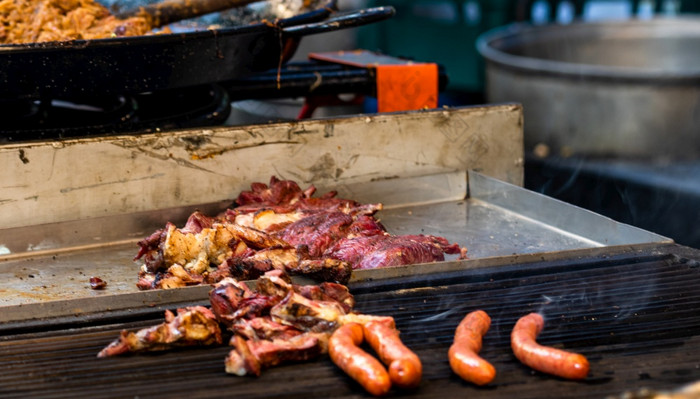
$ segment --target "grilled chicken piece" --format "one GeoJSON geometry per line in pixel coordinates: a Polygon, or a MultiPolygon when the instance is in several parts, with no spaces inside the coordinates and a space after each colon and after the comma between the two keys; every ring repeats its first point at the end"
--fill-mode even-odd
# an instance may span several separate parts
{"type": "Polygon", "coordinates": [[[271,367],[288,362],[308,361],[316,358],[327,351],[328,334],[304,333],[288,339],[258,340],[246,340],[239,336],[234,336],[230,344],[235,348],[230,352],[225,361],[225,369],[227,373],[240,376],[249,375],[259,376],[262,369],[271,367]]]}
{"type": "Polygon", "coordinates": [[[200,306],[177,309],[177,316],[170,311],[165,312],[165,322],[159,325],[133,332],[122,331],[119,338],[111,343],[97,354],[98,358],[118,355],[130,352],[159,351],[181,346],[209,345],[222,343],[221,331],[215,316],[208,308],[200,306]]]}
{"type": "Polygon", "coordinates": [[[271,209],[262,209],[252,213],[231,214],[234,223],[243,226],[257,229],[268,233],[278,231],[291,224],[309,215],[306,212],[298,211],[279,213],[271,209]]]}
{"type": "Polygon", "coordinates": [[[316,301],[308,299],[295,292],[290,291],[284,299],[269,310],[273,320],[282,324],[291,326],[303,331],[322,332],[332,332],[338,327],[340,316],[345,314],[343,307],[335,301],[316,301]]]}
{"type": "Polygon", "coordinates": [[[291,291],[295,292],[310,300],[325,301],[335,301],[342,307],[345,312],[350,312],[355,304],[354,298],[345,285],[329,282],[324,282],[318,285],[301,285],[293,284],[287,275],[279,271],[271,271],[258,279],[257,284],[256,291],[265,295],[283,298],[291,291]]]}
{"type": "Polygon", "coordinates": [[[241,255],[248,248],[259,249],[289,247],[288,243],[257,230],[229,223],[224,224],[216,223],[210,228],[204,228],[198,233],[184,233],[170,225],[163,249],[164,253],[164,259],[167,264],[180,264],[189,271],[200,273],[206,272],[211,264],[219,264],[228,258],[241,255]]]}
{"type": "MultiPolygon", "coordinates": [[[[207,276],[212,273],[220,278],[236,274],[227,269],[232,263],[255,254],[257,250],[265,248],[290,248],[289,244],[266,233],[250,228],[229,223],[207,222],[206,218],[196,218],[197,224],[195,229],[192,216],[185,229],[179,229],[169,222],[163,232],[153,234],[140,243],[142,249],[136,259],[143,257],[144,261],[140,274],[141,280],[137,285],[140,289],[161,288],[175,288],[202,282],[212,280],[207,276]],[[167,268],[167,275],[157,276],[167,268]]],[[[252,278],[256,278],[270,267],[266,265],[258,275],[252,274],[252,278]]],[[[237,277],[249,277],[239,272],[237,277]]]]}
{"type": "Polygon", "coordinates": [[[238,320],[244,318],[250,319],[264,315],[269,314],[269,310],[283,298],[266,295],[250,290],[246,284],[231,278],[227,278],[216,284],[209,294],[212,311],[217,319],[224,325],[230,328],[238,320]]]}
{"type": "Polygon", "coordinates": [[[353,296],[345,285],[329,282],[324,282],[319,285],[311,285],[297,286],[296,291],[308,299],[326,301],[336,301],[344,310],[347,313],[351,312],[355,305],[355,301],[353,296]],[[316,292],[320,290],[320,294],[316,292]]]}
{"type": "Polygon", "coordinates": [[[270,296],[274,296],[283,299],[291,291],[295,289],[290,278],[285,272],[279,270],[275,270],[266,273],[256,280],[256,291],[262,294],[270,296]]]}
{"type": "Polygon", "coordinates": [[[250,319],[241,319],[237,320],[231,325],[230,330],[243,337],[250,340],[263,340],[286,339],[302,334],[303,332],[293,327],[274,322],[270,316],[263,316],[250,319]]]}

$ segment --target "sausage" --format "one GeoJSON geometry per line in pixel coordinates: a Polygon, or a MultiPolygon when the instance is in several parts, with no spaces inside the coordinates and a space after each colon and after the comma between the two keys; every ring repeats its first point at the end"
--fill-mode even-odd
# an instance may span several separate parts
{"type": "Polygon", "coordinates": [[[536,370],[568,379],[584,379],[589,371],[589,362],[583,355],[540,345],[536,342],[536,338],[544,326],[544,319],[542,315],[537,313],[531,313],[518,320],[513,329],[511,336],[511,346],[516,357],[524,364],[536,370]]]}
{"type": "Polygon", "coordinates": [[[491,320],[487,313],[482,310],[476,310],[466,315],[456,329],[455,334],[454,341],[449,350],[448,355],[449,362],[453,371],[463,379],[478,385],[484,385],[490,383],[495,378],[496,372],[495,368],[488,362],[477,355],[482,347],[482,338],[488,330],[491,324],[491,320]]]}
{"type": "Polygon", "coordinates": [[[391,383],[390,378],[385,368],[378,360],[359,348],[364,338],[363,329],[361,325],[357,323],[348,323],[338,328],[329,339],[329,354],[333,362],[352,378],[362,385],[366,391],[375,396],[380,396],[388,393],[391,387],[391,383]]]}
{"type": "Polygon", "coordinates": [[[391,383],[399,388],[408,389],[417,387],[420,383],[422,376],[422,365],[418,356],[403,344],[399,336],[399,331],[389,326],[385,323],[375,321],[371,321],[363,325],[365,339],[374,350],[385,365],[389,368],[388,370],[391,383]]]}

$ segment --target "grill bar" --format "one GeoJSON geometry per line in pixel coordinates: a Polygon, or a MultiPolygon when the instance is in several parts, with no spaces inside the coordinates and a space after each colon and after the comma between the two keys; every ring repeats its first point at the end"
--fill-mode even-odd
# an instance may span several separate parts
{"type": "MultiPolygon", "coordinates": [[[[604,397],[642,388],[668,389],[700,379],[700,271],[700,251],[670,245],[639,255],[565,260],[457,271],[354,284],[351,288],[356,297],[358,311],[373,314],[393,315],[407,345],[416,351],[424,363],[424,378],[420,388],[414,392],[391,391],[393,395],[432,398],[455,396],[540,398],[545,397],[604,397]],[[567,381],[533,371],[519,363],[511,353],[509,341],[510,331],[518,318],[532,311],[541,311],[548,320],[539,342],[585,354],[591,363],[591,375],[582,382],[567,381]],[[486,387],[476,387],[462,381],[451,373],[446,356],[455,328],[465,313],[475,309],[485,309],[493,319],[492,328],[485,337],[482,355],[494,364],[498,372],[496,380],[486,387]]],[[[365,393],[326,358],[313,362],[279,367],[265,371],[260,378],[243,378],[226,375],[222,367],[227,347],[185,349],[170,352],[97,359],[95,354],[124,328],[133,329],[161,322],[161,317],[150,320],[129,321],[54,331],[46,331],[9,335],[0,338],[0,397],[95,398],[124,397],[157,398],[166,397],[210,398],[233,395],[257,398],[362,397],[365,393]]]]}

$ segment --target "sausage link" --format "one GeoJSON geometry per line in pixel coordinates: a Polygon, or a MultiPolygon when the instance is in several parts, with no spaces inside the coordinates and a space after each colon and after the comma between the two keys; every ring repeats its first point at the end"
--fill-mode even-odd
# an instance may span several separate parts
{"type": "Polygon", "coordinates": [[[457,327],[455,334],[454,341],[449,350],[448,355],[449,362],[453,371],[463,379],[478,385],[484,385],[490,383],[495,378],[496,372],[495,368],[488,362],[477,355],[482,347],[482,338],[488,330],[491,324],[491,320],[487,313],[481,310],[477,310],[467,314],[457,327]]]}
{"type": "Polygon", "coordinates": [[[349,323],[340,327],[334,332],[329,340],[329,354],[333,362],[352,378],[362,385],[366,391],[375,396],[380,396],[388,393],[391,387],[391,383],[389,375],[383,365],[376,359],[358,347],[363,341],[364,337],[362,325],[355,323],[349,323]]]}
{"type": "Polygon", "coordinates": [[[422,365],[418,356],[403,344],[399,336],[399,331],[394,328],[390,328],[387,324],[375,321],[371,321],[363,325],[365,339],[374,350],[385,365],[389,367],[388,371],[391,382],[396,386],[404,389],[417,387],[420,383],[422,376],[422,365]]]}
{"type": "Polygon", "coordinates": [[[569,379],[580,379],[585,378],[589,371],[589,362],[583,355],[540,345],[536,342],[536,338],[544,327],[544,319],[541,314],[531,313],[519,319],[513,329],[511,336],[511,346],[516,357],[524,364],[536,370],[569,379]]]}

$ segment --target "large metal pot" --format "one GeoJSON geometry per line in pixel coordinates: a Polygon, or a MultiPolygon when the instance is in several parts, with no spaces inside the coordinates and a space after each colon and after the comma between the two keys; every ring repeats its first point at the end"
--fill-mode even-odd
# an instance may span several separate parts
{"type": "Polygon", "coordinates": [[[700,158],[700,18],[663,19],[539,26],[515,24],[482,34],[477,43],[478,50],[486,59],[486,95],[490,102],[516,101],[523,104],[526,151],[540,143],[547,144],[551,149],[590,155],[646,157],[700,158]]]}

